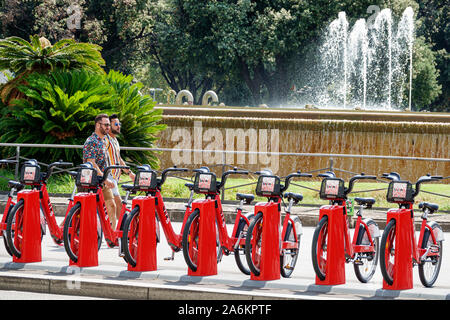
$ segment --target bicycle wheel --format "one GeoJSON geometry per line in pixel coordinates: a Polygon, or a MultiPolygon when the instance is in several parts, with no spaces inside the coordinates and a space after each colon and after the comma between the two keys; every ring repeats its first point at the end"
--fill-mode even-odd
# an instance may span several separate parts
{"type": "MultiPolygon", "coordinates": [[[[234,249],[234,255],[236,263],[241,272],[247,275],[250,275],[250,270],[246,261],[245,254],[245,245],[239,245],[238,247],[234,249]]],[[[242,217],[239,221],[238,227],[236,231],[235,238],[238,239],[240,238],[245,240],[247,232],[248,232],[249,223],[243,218],[242,217]]],[[[248,213],[247,218],[250,222],[253,218],[253,214],[249,214],[248,213]]]]}
{"type": "Polygon", "coordinates": [[[123,226],[122,245],[124,256],[125,261],[134,267],[136,267],[137,251],[139,239],[139,213],[140,211],[137,205],[129,214],[123,226]]]}
{"type": "Polygon", "coordinates": [[[257,214],[250,224],[248,228],[245,245],[245,250],[247,263],[251,272],[256,276],[260,276],[261,252],[262,233],[263,215],[262,211],[257,213],[257,214]]]}
{"type": "MultiPolygon", "coordinates": [[[[5,248],[7,252],[10,256],[13,256],[13,254],[10,248],[9,247],[8,240],[7,242],[6,230],[4,230],[3,233],[3,240],[5,247],[5,248]]],[[[4,221],[7,222],[8,220],[8,218],[14,206],[11,204],[9,207],[4,221]]]]}
{"type": "Polygon", "coordinates": [[[186,262],[188,266],[192,271],[196,271],[198,266],[198,250],[200,213],[198,209],[195,209],[190,215],[187,220],[183,232],[182,243],[183,255],[186,262]]]}
{"type": "Polygon", "coordinates": [[[23,237],[23,218],[24,200],[21,198],[11,210],[8,216],[7,221],[6,234],[6,238],[8,246],[11,251],[12,255],[16,256],[17,258],[21,258],[21,252],[23,237]]]}
{"type": "Polygon", "coordinates": [[[288,278],[290,277],[295,267],[298,258],[300,246],[300,242],[301,236],[300,231],[302,226],[300,218],[296,215],[293,219],[293,225],[290,220],[286,229],[286,233],[284,237],[284,242],[295,243],[297,244],[297,248],[283,249],[280,258],[280,272],[283,277],[288,278]],[[297,235],[297,241],[296,243],[295,236],[295,232],[297,235]]]}
{"type": "MultiPolygon", "coordinates": [[[[432,287],[436,280],[439,274],[442,260],[442,240],[439,240],[434,243],[434,242],[429,229],[425,229],[423,239],[421,244],[421,248],[427,250],[428,254],[425,259],[419,263],[419,276],[422,283],[425,287],[432,287]]],[[[433,234],[436,235],[439,231],[435,229],[441,229],[437,223],[434,223],[431,225],[433,234]]]]}
{"type": "Polygon", "coordinates": [[[382,251],[380,255],[380,267],[383,277],[387,284],[392,285],[394,278],[395,254],[396,227],[396,221],[392,218],[387,225],[383,233],[380,244],[382,251]]]}
{"type": "Polygon", "coordinates": [[[374,252],[364,252],[358,253],[353,265],[356,276],[360,282],[365,283],[371,280],[375,272],[378,263],[379,247],[379,238],[374,238],[370,231],[370,225],[377,225],[375,221],[369,220],[367,223],[368,229],[362,224],[360,225],[357,236],[356,245],[363,245],[370,246],[369,233],[372,239],[374,247],[374,252]]]}
{"type": "Polygon", "coordinates": [[[314,270],[317,276],[321,280],[325,280],[326,275],[327,257],[328,233],[328,216],[323,216],[315,230],[313,235],[312,246],[312,252],[311,250],[312,257],[312,261],[314,270]]]}
{"type": "Polygon", "coordinates": [[[63,238],[65,250],[69,257],[74,263],[78,261],[80,237],[80,222],[81,204],[77,202],[71,209],[67,215],[64,225],[63,232],[63,238]]]}

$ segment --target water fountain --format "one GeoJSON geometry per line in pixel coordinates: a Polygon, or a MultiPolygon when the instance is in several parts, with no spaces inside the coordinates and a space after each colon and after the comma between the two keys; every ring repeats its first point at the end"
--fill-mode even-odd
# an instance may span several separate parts
{"type": "Polygon", "coordinates": [[[373,22],[369,23],[364,19],[358,19],[350,29],[345,12],[340,12],[335,20],[330,23],[324,35],[323,41],[316,54],[319,58],[316,66],[312,68],[308,76],[310,80],[307,86],[311,88],[308,93],[296,98],[300,104],[312,104],[324,108],[348,108],[394,110],[411,108],[412,58],[412,53],[414,37],[414,14],[412,8],[408,6],[397,24],[390,9],[384,9],[379,12],[373,22]],[[410,90],[405,90],[407,84],[410,90]]]}

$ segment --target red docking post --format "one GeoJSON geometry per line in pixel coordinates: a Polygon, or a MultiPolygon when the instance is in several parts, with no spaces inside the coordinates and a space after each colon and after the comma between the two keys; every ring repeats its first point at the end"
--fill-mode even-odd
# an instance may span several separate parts
{"type": "MultiPolygon", "coordinates": [[[[40,212],[39,191],[35,190],[23,190],[17,194],[17,203],[20,199],[24,199],[23,218],[22,243],[21,254],[20,258],[13,255],[13,262],[21,263],[42,262],[41,245],[41,239],[42,233],[40,219],[40,212]]],[[[15,232],[14,238],[19,236],[18,232],[15,232]]]]}
{"type": "Polygon", "coordinates": [[[346,220],[345,217],[344,207],[335,205],[330,205],[321,207],[320,211],[319,222],[325,214],[328,218],[328,231],[327,252],[326,275],[325,279],[321,280],[316,276],[316,285],[334,285],[345,284],[346,281],[345,276],[345,244],[344,233],[346,220]]]}
{"type": "Polygon", "coordinates": [[[98,244],[97,221],[97,208],[96,193],[79,193],[74,198],[74,203],[80,202],[81,206],[79,233],[79,241],[78,260],[75,262],[70,259],[69,265],[75,265],[79,267],[89,267],[98,266],[98,244]]]}
{"type": "Polygon", "coordinates": [[[267,281],[280,279],[280,217],[279,202],[266,202],[255,204],[254,213],[263,212],[263,220],[261,246],[261,254],[260,273],[258,276],[251,272],[251,280],[267,281]]]}
{"type": "Polygon", "coordinates": [[[216,239],[215,205],[215,200],[209,199],[197,200],[192,203],[192,212],[199,208],[200,214],[199,230],[198,251],[198,266],[196,271],[193,271],[188,267],[188,275],[193,276],[204,276],[217,275],[217,262],[216,239]]]}
{"type": "Polygon", "coordinates": [[[136,259],[136,266],[134,267],[128,262],[128,271],[153,271],[157,270],[157,243],[156,236],[155,197],[150,196],[135,197],[132,202],[132,208],[139,207],[139,235],[136,259]]]}
{"type": "MultiPolygon", "coordinates": [[[[387,225],[391,219],[395,219],[396,236],[395,237],[395,260],[393,278],[393,282],[390,286],[383,278],[383,289],[392,290],[404,290],[413,288],[413,260],[412,262],[413,247],[411,239],[414,239],[414,235],[410,233],[414,232],[414,228],[412,216],[413,211],[409,209],[390,209],[387,214],[387,225]]],[[[384,249],[382,249],[380,254],[384,254],[384,249]]]]}

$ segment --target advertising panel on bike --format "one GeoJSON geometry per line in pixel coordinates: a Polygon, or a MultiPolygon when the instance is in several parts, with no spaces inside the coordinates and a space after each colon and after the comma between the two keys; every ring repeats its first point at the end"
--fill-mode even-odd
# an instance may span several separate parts
{"type": "Polygon", "coordinates": [[[388,188],[387,199],[388,202],[409,202],[413,201],[413,193],[412,184],[408,181],[391,181],[388,188]]]}
{"type": "Polygon", "coordinates": [[[157,187],[157,176],[156,172],[152,170],[148,171],[141,171],[141,170],[136,173],[136,175],[134,183],[135,187],[136,187],[140,189],[151,190],[155,190],[157,187]]]}
{"type": "Polygon", "coordinates": [[[275,176],[260,176],[258,180],[256,191],[256,194],[260,196],[279,196],[281,192],[280,189],[280,181],[279,177],[275,176]]]}
{"type": "Polygon", "coordinates": [[[97,176],[95,170],[92,168],[85,168],[81,167],[78,171],[76,179],[76,185],[80,187],[94,187],[98,185],[97,176]]]}
{"type": "Polygon", "coordinates": [[[216,191],[216,177],[214,173],[200,173],[200,172],[196,174],[194,185],[194,191],[200,193],[215,193],[216,191]]]}
{"type": "Polygon", "coordinates": [[[40,168],[38,165],[34,165],[25,163],[22,168],[21,173],[21,182],[27,184],[39,183],[40,175],[40,168]]]}
{"type": "Polygon", "coordinates": [[[327,178],[322,181],[320,192],[320,198],[325,200],[334,199],[341,199],[345,198],[344,189],[344,182],[342,179],[338,178],[327,178]]]}

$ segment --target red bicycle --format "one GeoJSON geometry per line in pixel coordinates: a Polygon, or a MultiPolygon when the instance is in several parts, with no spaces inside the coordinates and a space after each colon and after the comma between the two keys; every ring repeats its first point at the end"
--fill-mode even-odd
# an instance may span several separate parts
{"type": "MultiPolygon", "coordinates": [[[[129,191],[133,192],[140,191],[145,192],[146,197],[155,197],[156,211],[157,240],[159,243],[159,224],[160,222],[167,241],[172,251],[172,256],[164,260],[173,260],[175,252],[179,252],[182,247],[182,235],[175,233],[161,193],[161,188],[170,172],[187,172],[188,169],[173,167],[163,170],[159,179],[157,176],[157,172],[151,169],[149,165],[138,166],[134,185],[123,185],[122,187],[129,191]]],[[[131,211],[128,217],[124,223],[122,237],[122,244],[125,261],[135,267],[137,262],[137,255],[139,239],[139,219],[141,211],[139,206],[135,206],[131,211]]],[[[190,197],[187,204],[182,226],[182,230],[191,211],[191,204],[193,200],[193,184],[185,184],[191,191],[190,197]]]]}
{"type": "MultiPolygon", "coordinates": [[[[280,272],[282,276],[286,278],[290,277],[295,267],[299,254],[300,243],[302,232],[302,223],[298,216],[291,217],[291,210],[293,205],[302,201],[303,196],[299,194],[289,192],[283,193],[288,189],[291,179],[295,177],[312,177],[311,174],[298,172],[290,174],[285,178],[284,186],[280,184],[280,178],[273,175],[270,170],[266,170],[256,173],[260,175],[257,183],[256,194],[268,198],[268,202],[272,202],[278,205],[278,211],[281,212],[281,203],[284,197],[289,201],[287,207],[285,205],[285,215],[280,236],[280,272]]],[[[263,212],[255,212],[255,216],[248,228],[245,245],[246,251],[246,259],[250,269],[254,275],[259,276],[262,258],[261,251],[263,224],[264,217],[263,212]]]]}
{"type": "MultiPolygon", "coordinates": [[[[91,163],[84,163],[78,168],[76,179],[76,186],[83,192],[96,193],[96,207],[90,209],[96,210],[100,221],[98,223],[98,248],[100,249],[103,232],[107,245],[111,248],[118,246],[122,235],[123,222],[130,210],[126,205],[130,193],[128,190],[125,198],[122,202],[121,212],[115,231],[112,227],[107,212],[102,190],[102,185],[110,170],[115,169],[129,169],[129,166],[120,166],[116,165],[106,167],[102,176],[97,176],[96,172],[91,163]]],[[[76,202],[67,215],[64,224],[63,232],[64,246],[69,258],[74,262],[78,261],[79,246],[80,224],[81,202],[76,202]]],[[[121,248],[118,253],[121,254],[121,248]]]]}
{"type": "MultiPolygon", "coordinates": [[[[234,224],[232,235],[228,235],[220,197],[220,190],[225,184],[228,175],[233,174],[248,174],[248,171],[241,171],[236,168],[223,173],[220,181],[216,181],[216,175],[206,167],[194,170],[196,174],[193,188],[195,193],[205,194],[205,198],[215,202],[215,217],[218,229],[218,236],[221,250],[219,250],[218,261],[220,261],[222,254],[228,255],[233,252],[237,266],[243,273],[249,275],[250,271],[244,263],[245,261],[241,256],[245,254],[245,236],[253,214],[252,213],[244,214],[242,209],[244,201],[250,203],[254,199],[254,195],[237,194],[237,198],[240,202],[234,224]]],[[[189,268],[193,271],[197,271],[198,265],[199,228],[200,218],[200,211],[197,207],[189,216],[183,229],[182,247],[185,260],[189,268]]]]}
{"type": "MultiPolygon", "coordinates": [[[[46,181],[52,174],[55,167],[73,166],[73,163],[59,161],[49,164],[47,172],[41,172],[37,161],[33,159],[25,162],[22,167],[20,177],[21,184],[10,180],[10,186],[22,190],[25,185],[31,186],[32,190],[39,192],[39,203],[34,204],[40,206],[41,216],[41,230],[42,236],[45,235],[45,224],[47,224],[53,240],[57,245],[62,245],[62,226],[57,223],[53,209],[47,189],[46,181]]],[[[12,207],[7,219],[6,228],[5,232],[6,236],[7,245],[13,255],[19,258],[21,257],[21,252],[23,232],[23,211],[25,204],[23,197],[12,207]]],[[[66,216],[73,204],[71,196],[66,212],[66,216]]]]}
{"type": "Polygon", "coordinates": [[[345,187],[344,180],[337,178],[333,172],[329,171],[325,173],[317,175],[323,178],[320,191],[320,198],[324,200],[330,200],[331,204],[320,208],[319,222],[314,232],[312,242],[312,261],[314,270],[318,278],[323,281],[330,274],[339,274],[343,270],[332,270],[329,264],[330,257],[335,256],[340,256],[339,252],[330,252],[331,248],[329,234],[338,234],[338,237],[342,236],[344,243],[339,246],[344,249],[346,263],[352,262],[356,276],[360,282],[365,283],[369,281],[374,276],[378,260],[380,231],[375,221],[369,218],[363,219],[362,214],[363,207],[370,207],[375,203],[375,199],[371,198],[355,198],[355,200],[361,207],[357,214],[357,219],[352,242],[350,239],[350,231],[348,226],[347,205],[347,195],[352,191],[355,180],[368,179],[376,179],[376,176],[365,175],[364,173],[354,176],[350,178],[348,188],[345,187]],[[330,221],[336,221],[334,224],[330,221]]]}
{"type": "MultiPolygon", "coordinates": [[[[419,209],[423,210],[422,220],[419,237],[417,243],[415,238],[413,207],[414,199],[419,193],[421,184],[440,180],[442,176],[423,176],[419,178],[415,184],[415,191],[410,181],[402,181],[398,173],[392,172],[389,174],[385,173],[381,177],[391,180],[388,188],[387,201],[399,204],[399,209],[390,209],[387,213],[388,217],[386,226],[381,239],[381,247],[384,250],[380,256],[380,267],[384,280],[390,285],[394,284],[396,266],[399,262],[399,258],[396,254],[400,250],[399,246],[411,246],[412,250],[412,265],[419,265],[419,276],[422,284],[426,287],[432,287],[436,280],[439,274],[442,261],[442,243],[444,236],[441,228],[437,222],[427,220],[428,215],[432,214],[438,210],[438,205],[425,202],[419,203],[419,209]],[[400,227],[399,219],[405,219],[409,224],[402,224],[407,227],[400,227]],[[406,226],[410,224],[410,229],[406,226]]],[[[411,263],[407,263],[406,266],[411,266],[411,263]]]]}

